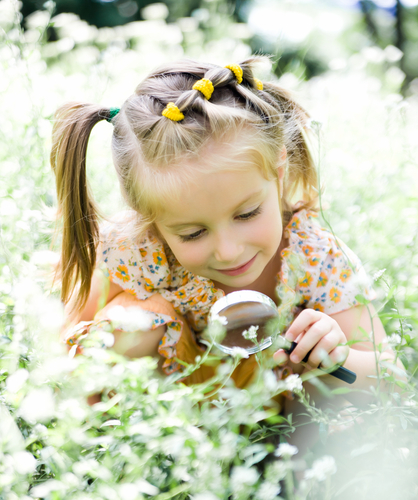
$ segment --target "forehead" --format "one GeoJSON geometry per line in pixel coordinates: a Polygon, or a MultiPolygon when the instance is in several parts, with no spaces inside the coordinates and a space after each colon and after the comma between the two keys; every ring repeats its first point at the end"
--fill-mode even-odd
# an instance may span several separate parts
{"type": "Polygon", "coordinates": [[[253,169],[237,170],[222,170],[210,173],[204,172],[197,172],[193,178],[183,183],[176,199],[167,200],[157,221],[164,226],[186,225],[196,223],[211,223],[222,218],[238,209],[242,204],[256,202],[267,192],[273,182],[264,178],[258,168],[254,167],[253,169]]]}

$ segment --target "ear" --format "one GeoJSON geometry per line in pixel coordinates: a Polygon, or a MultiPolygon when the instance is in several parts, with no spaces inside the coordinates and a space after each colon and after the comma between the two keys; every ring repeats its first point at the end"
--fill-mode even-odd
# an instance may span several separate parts
{"type": "Polygon", "coordinates": [[[283,182],[285,171],[286,162],[287,156],[287,151],[285,146],[283,146],[279,154],[278,167],[278,177],[280,189],[280,195],[282,198],[283,194],[283,182]]]}

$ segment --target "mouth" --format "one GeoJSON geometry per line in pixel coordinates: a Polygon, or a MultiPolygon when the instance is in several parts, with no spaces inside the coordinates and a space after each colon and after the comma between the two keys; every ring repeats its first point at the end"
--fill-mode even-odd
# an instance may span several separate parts
{"type": "Polygon", "coordinates": [[[257,253],[254,257],[244,264],[234,268],[226,269],[215,269],[219,272],[223,274],[233,276],[242,274],[248,270],[251,266],[255,260],[257,256],[257,253]]]}

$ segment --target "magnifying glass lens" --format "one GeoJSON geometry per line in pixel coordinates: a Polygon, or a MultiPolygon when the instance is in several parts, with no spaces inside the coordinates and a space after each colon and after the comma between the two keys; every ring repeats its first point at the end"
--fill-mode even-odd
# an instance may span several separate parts
{"type": "Polygon", "coordinates": [[[272,307],[262,303],[256,302],[240,302],[226,307],[219,312],[219,315],[226,317],[227,321],[226,328],[226,335],[222,341],[222,345],[228,347],[241,347],[246,349],[255,347],[254,341],[260,344],[272,334],[267,327],[267,323],[277,317],[277,313],[272,307]],[[248,331],[251,326],[258,327],[256,334],[256,339],[245,339],[242,332],[248,331]]]}

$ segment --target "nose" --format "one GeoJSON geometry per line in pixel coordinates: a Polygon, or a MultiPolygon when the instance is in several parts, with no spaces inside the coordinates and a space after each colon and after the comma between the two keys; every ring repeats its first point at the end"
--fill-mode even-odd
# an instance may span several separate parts
{"type": "Polygon", "coordinates": [[[232,266],[241,264],[240,258],[244,251],[244,246],[234,235],[231,231],[225,231],[220,234],[218,234],[215,240],[214,255],[217,262],[221,263],[225,267],[229,265],[232,266]]]}

